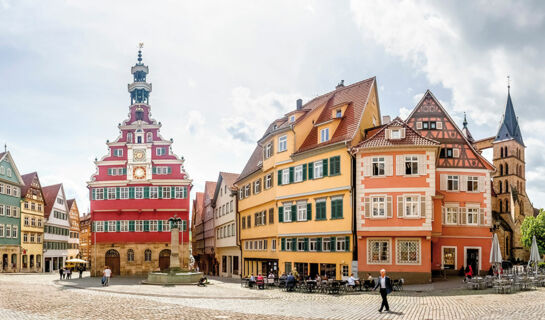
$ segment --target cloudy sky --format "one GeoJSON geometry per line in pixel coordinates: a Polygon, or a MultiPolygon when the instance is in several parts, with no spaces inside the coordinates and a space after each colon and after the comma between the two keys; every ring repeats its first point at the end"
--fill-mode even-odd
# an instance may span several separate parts
{"type": "Polygon", "coordinates": [[[457,2],[339,1],[22,1],[0,0],[0,143],[6,143],[22,173],[38,170],[43,185],[63,182],[69,197],[76,197],[82,212],[88,209],[86,182],[95,170],[93,160],[108,151],[105,142],[118,136],[117,124],[126,118],[129,104],[127,85],[131,80],[130,67],[136,62],[137,44],[144,41],[144,61],[150,68],[149,80],[154,84],[151,99],[153,117],[162,122],[162,136],[174,139],[173,151],[186,159],[186,168],[194,180],[195,190],[202,190],[205,180],[216,180],[218,171],[240,172],[255,144],[270,121],[294,108],[296,99],[308,99],[332,90],[341,79],[348,84],[376,75],[382,114],[406,116],[427,89],[432,90],[459,124],[467,111],[471,131],[477,139],[496,134],[506,102],[506,76],[511,75],[512,95],[526,145],[528,192],[536,207],[545,207],[545,140],[541,137],[545,122],[545,58],[545,5],[537,1],[472,1],[466,8],[457,2]]]}

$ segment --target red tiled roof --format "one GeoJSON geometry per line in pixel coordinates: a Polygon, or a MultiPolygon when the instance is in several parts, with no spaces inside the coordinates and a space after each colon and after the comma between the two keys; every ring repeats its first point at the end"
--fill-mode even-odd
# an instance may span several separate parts
{"type": "Polygon", "coordinates": [[[221,174],[223,181],[224,179],[224,184],[228,186],[232,186],[236,180],[239,176],[240,175],[236,173],[220,172],[220,176],[221,174]]]}
{"type": "Polygon", "coordinates": [[[71,210],[73,204],[75,200],[76,199],[70,199],[66,201],[67,203],[68,210],[71,210]]]}
{"type": "Polygon", "coordinates": [[[216,186],[216,182],[210,181],[206,181],[205,184],[205,194],[209,196],[209,199],[212,199],[214,195],[214,193],[216,186]]]}
{"type": "Polygon", "coordinates": [[[52,208],[56,200],[56,198],[60,189],[62,185],[62,183],[60,184],[52,185],[50,186],[42,187],[42,192],[44,196],[45,201],[44,216],[46,219],[49,218],[52,208]]]}
{"type": "Polygon", "coordinates": [[[364,148],[391,147],[412,145],[423,146],[438,146],[441,144],[434,140],[425,137],[413,129],[398,117],[386,125],[385,125],[372,136],[369,138],[361,142],[353,148],[353,152],[356,152],[364,148]],[[392,127],[405,127],[405,138],[401,139],[386,139],[386,129],[392,127]]]}
{"type": "Polygon", "coordinates": [[[25,174],[21,176],[22,180],[23,180],[24,184],[21,188],[21,197],[27,196],[26,195],[27,193],[29,188],[33,181],[35,176],[37,176],[37,172],[33,172],[31,173],[25,174]]]}

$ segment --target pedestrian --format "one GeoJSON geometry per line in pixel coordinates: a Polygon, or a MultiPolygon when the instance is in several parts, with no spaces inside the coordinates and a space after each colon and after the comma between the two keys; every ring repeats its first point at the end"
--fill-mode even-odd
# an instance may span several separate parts
{"type": "Polygon", "coordinates": [[[71,279],[71,268],[67,267],[66,270],[66,275],[67,279],[71,279]]]}
{"type": "Polygon", "coordinates": [[[109,282],[111,275],[112,271],[111,270],[108,266],[105,266],[105,268],[103,272],[103,279],[102,277],[103,286],[109,286],[109,282]]]}
{"type": "Polygon", "coordinates": [[[59,268],[60,281],[61,280],[63,280],[63,268],[59,268]]]}
{"type": "Polygon", "coordinates": [[[78,269],[79,273],[79,278],[81,279],[82,278],[83,268],[81,265],[78,269]]]}
{"type": "Polygon", "coordinates": [[[388,313],[389,311],[389,305],[387,299],[387,295],[393,291],[390,279],[386,274],[386,270],[385,269],[381,269],[380,271],[380,275],[374,288],[374,290],[375,290],[380,287],[380,292],[382,299],[381,308],[380,306],[379,312],[382,312],[384,307],[388,313]]]}

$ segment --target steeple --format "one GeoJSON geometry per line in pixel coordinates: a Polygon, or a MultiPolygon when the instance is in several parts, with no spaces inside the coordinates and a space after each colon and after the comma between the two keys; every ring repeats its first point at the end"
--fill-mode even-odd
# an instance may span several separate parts
{"type": "Polygon", "coordinates": [[[504,141],[509,140],[515,140],[523,146],[524,145],[517,117],[516,116],[510,94],[510,84],[508,84],[508,96],[505,110],[502,122],[495,139],[494,142],[504,141]]]}
{"type": "Polygon", "coordinates": [[[474,142],[474,139],[471,134],[468,128],[467,127],[468,122],[467,119],[466,114],[464,111],[464,116],[463,127],[462,131],[468,141],[472,143],[474,142]]]}
{"type": "Polygon", "coordinates": [[[131,73],[133,74],[133,83],[128,85],[128,90],[130,94],[131,100],[131,105],[138,104],[149,104],[149,95],[152,91],[152,87],[151,83],[146,83],[146,77],[149,72],[149,70],[147,66],[143,64],[142,59],[142,49],[144,44],[140,42],[139,46],[137,62],[131,69],[131,73]]]}

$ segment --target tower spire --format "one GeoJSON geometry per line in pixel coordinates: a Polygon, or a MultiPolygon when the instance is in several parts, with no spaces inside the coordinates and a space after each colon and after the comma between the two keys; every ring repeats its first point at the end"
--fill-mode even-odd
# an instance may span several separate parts
{"type": "Polygon", "coordinates": [[[144,47],[144,43],[142,42],[139,43],[138,57],[137,62],[138,60],[138,64],[142,64],[142,48],[144,47]]]}
{"type": "Polygon", "coordinates": [[[128,85],[128,90],[130,94],[131,101],[131,105],[138,104],[149,104],[149,95],[152,90],[152,86],[149,82],[148,84],[146,78],[149,72],[149,68],[142,61],[142,49],[145,43],[141,42],[138,45],[138,54],[137,63],[131,68],[131,72],[133,75],[133,83],[128,85]]]}
{"type": "Polygon", "coordinates": [[[463,127],[465,129],[467,129],[467,124],[468,124],[466,116],[466,112],[464,112],[464,116],[463,127]]]}
{"type": "Polygon", "coordinates": [[[508,95],[510,95],[510,77],[508,74],[507,78],[507,82],[508,86],[507,85],[508,89],[508,95]]]}
{"type": "Polygon", "coordinates": [[[504,113],[501,125],[496,136],[495,142],[507,140],[515,140],[523,146],[524,144],[522,137],[520,128],[518,123],[518,119],[515,113],[514,108],[510,94],[510,78],[508,75],[508,95],[504,113]]]}

